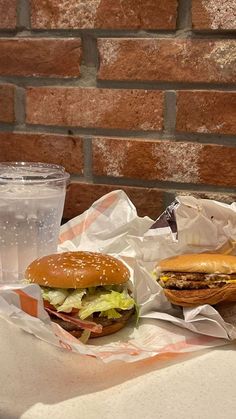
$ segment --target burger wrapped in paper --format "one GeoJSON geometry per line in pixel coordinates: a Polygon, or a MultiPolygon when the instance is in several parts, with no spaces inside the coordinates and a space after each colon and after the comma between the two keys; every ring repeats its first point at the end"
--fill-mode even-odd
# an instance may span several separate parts
{"type": "Polygon", "coordinates": [[[49,314],[52,321],[57,323],[68,332],[77,338],[81,338],[84,342],[89,338],[99,337],[111,334],[123,328],[133,313],[135,304],[133,299],[130,295],[128,288],[128,282],[130,278],[130,272],[123,262],[114,257],[100,253],[90,252],[78,251],[76,252],[67,252],[45,256],[34,261],[28,266],[25,275],[27,282],[34,283],[40,285],[45,308],[49,314]]]}
{"type": "Polygon", "coordinates": [[[160,261],[156,267],[155,272],[158,282],[163,288],[166,296],[170,302],[176,305],[189,307],[199,305],[207,304],[214,305],[223,302],[236,301],[236,256],[219,254],[201,253],[203,254],[186,254],[168,258],[160,261]]]}

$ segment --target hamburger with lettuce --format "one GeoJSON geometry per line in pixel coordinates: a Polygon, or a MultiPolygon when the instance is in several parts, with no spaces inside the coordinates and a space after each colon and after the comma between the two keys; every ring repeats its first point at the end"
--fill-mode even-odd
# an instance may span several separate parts
{"type": "Polygon", "coordinates": [[[37,284],[41,287],[42,295],[45,309],[48,313],[52,321],[57,323],[64,329],[75,337],[80,338],[85,342],[89,338],[99,337],[111,334],[116,332],[125,326],[127,322],[134,312],[135,303],[129,292],[128,284],[130,277],[130,272],[123,262],[114,257],[100,253],[83,251],[74,251],[48,255],[35,260],[28,267],[25,274],[27,282],[37,284]]]}

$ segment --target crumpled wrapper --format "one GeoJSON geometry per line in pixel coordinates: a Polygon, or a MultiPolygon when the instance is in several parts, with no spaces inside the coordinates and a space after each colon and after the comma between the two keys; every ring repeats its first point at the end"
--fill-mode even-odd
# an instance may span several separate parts
{"type": "Polygon", "coordinates": [[[84,213],[61,227],[59,252],[67,251],[84,250],[103,252],[121,258],[130,269],[133,292],[140,310],[140,319],[137,327],[134,320],[116,334],[91,340],[85,345],[62,329],[59,325],[52,322],[44,309],[39,286],[26,284],[5,284],[0,286],[0,315],[24,330],[49,343],[80,354],[95,357],[107,362],[118,360],[132,362],[158,355],[170,355],[200,350],[225,344],[236,337],[236,305],[224,306],[221,313],[208,305],[200,306],[193,309],[186,308],[182,309],[172,306],[167,300],[162,289],[154,279],[151,273],[157,261],[163,258],[180,253],[211,251],[235,253],[236,229],[236,204],[228,205],[209,200],[201,200],[187,196],[179,197],[155,222],[147,217],[139,218],[134,206],[123,191],[117,190],[106,195],[97,201],[84,213]]]}
{"type": "MultiPolygon", "coordinates": [[[[180,196],[173,202],[144,235],[144,237],[132,237],[132,245],[136,252],[136,258],[140,261],[149,273],[161,259],[180,254],[209,252],[214,253],[236,254],[236,203],[229,205],[206,199],[199,199],[189,196],[180,196]]],[[[155,283],[155,289],[149,298],[143,298],[140,292],[138,299],[141,305],[140,314],[142,318],[148,318],[165,320],[179,326],[200,334],[232,340],[236,338],[236,303],[224,304],[216,310],[213,306],[207,305],[197,306],[193,308],[181,308],[170,304],[166,298],[162,288],[159,284],[155,283]]]]}

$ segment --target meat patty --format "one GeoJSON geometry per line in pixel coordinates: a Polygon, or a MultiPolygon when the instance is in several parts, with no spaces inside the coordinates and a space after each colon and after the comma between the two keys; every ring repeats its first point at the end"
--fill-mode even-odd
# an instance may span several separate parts
{"type": "MultiPolygon", "coordinates": [[[[117,309],[121,315],[121,317],[120,318],[110,319],[104,316],[99,316],[98,313],[94,313],[94,317],[86,319],[87,320],[101,325],[104,327],[112,325],[115,323],[122,323],[122,324],[128,320],[134,312],[134,309],[128,310],[120,310],[120,311],[117,309]]],[[[83,330],[78,326],[69,322],[70,321],[63,320],[59,318],[51,313],[50,312],[50,317],[52,321],[60,325],[62,328],[71,333],[77,331],[82,332],[83,330]]]]}
{"type": "Polygon", "coordinates": [[[163,272],[160,277],[159,282],[162,287],[170,289],[192,290],[197,289],[201,289],[218,288],[223,286],[228,283],[236,281],[236,275],[234,274],[229,275],[217,273],[212,274],[202,273],[177,272],[176,272],[163,272]]]}

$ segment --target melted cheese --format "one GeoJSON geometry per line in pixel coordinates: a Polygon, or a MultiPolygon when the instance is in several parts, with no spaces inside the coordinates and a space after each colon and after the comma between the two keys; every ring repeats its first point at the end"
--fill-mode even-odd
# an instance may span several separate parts
{"type": "Polygon", "coordinates": [[[169,280],[169,277],[167,276],[160,276],[160,281],[161,279],[164,283],[165,282],[169,280]]]}
{"type": "MultiPolygon", "coordinates": [[[[232,283],[236,283],[236,279],[229,279],[219,278],[215,278],[213,279],[212,280],[212,282],[219,282],[232,283]]],[[[164,275],[162,277],[161,275],[159,279],[164,282],[167,282],[170,278],[168,276],[164,275]]],[[[211,282],[211,281],[210,278],[208,281],[206,278],[206,281],[211,282]]],[[[178,279],[175,280],[178,281],[178,279]]],[[[191,280],[190,281],[191,283],[191,280]]]]}

